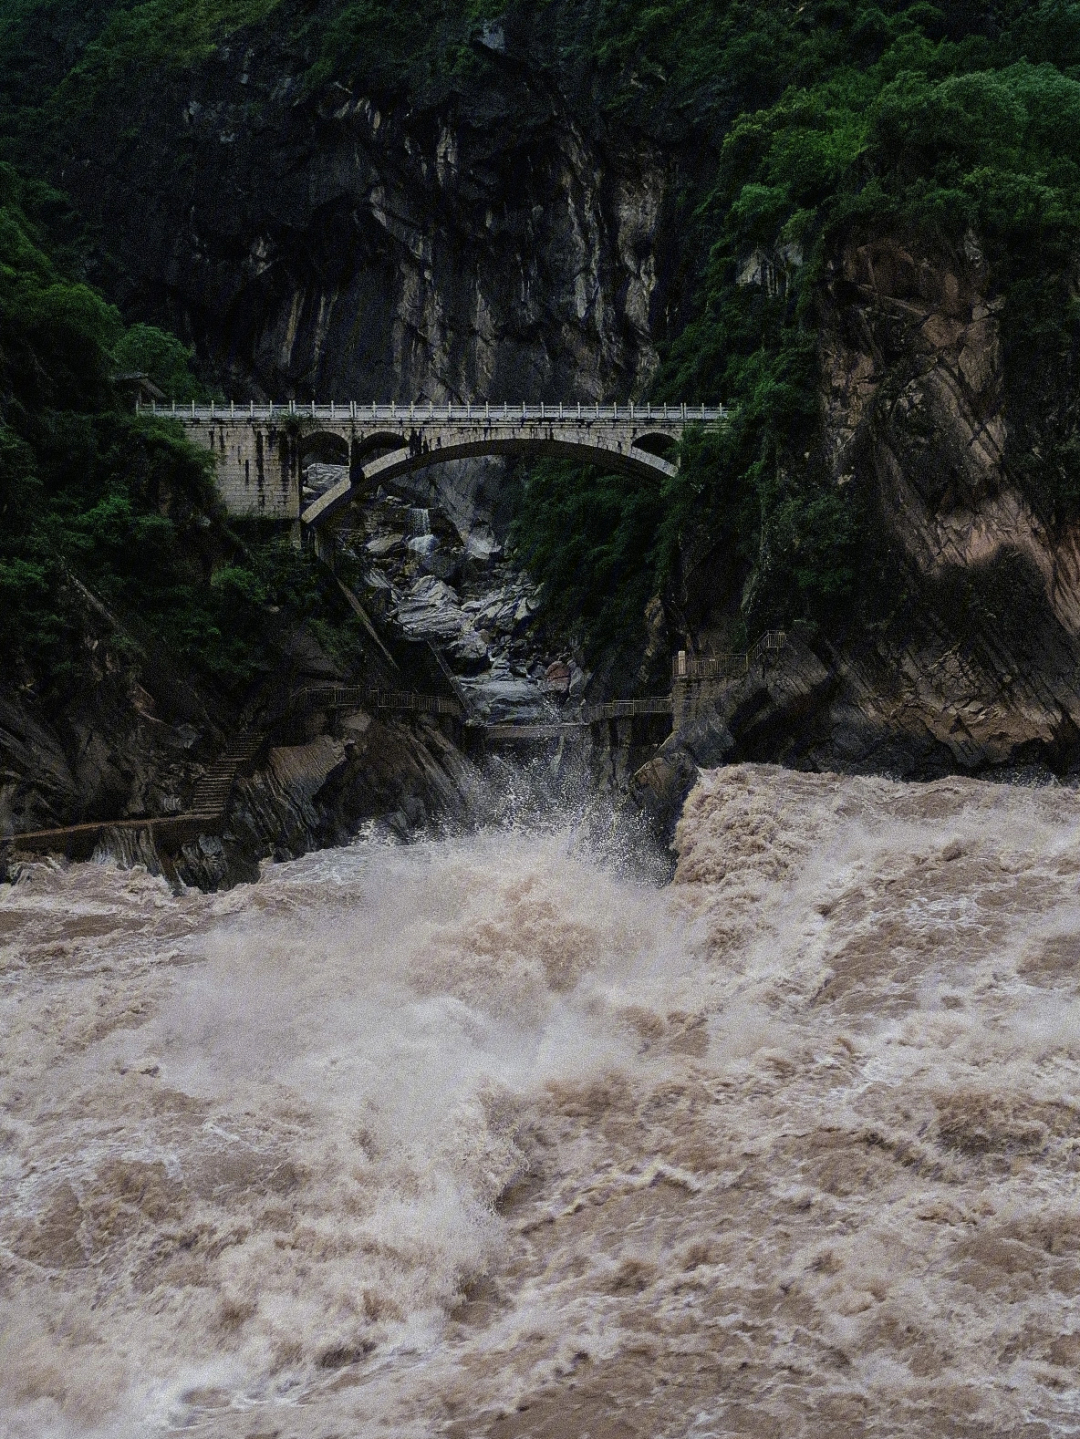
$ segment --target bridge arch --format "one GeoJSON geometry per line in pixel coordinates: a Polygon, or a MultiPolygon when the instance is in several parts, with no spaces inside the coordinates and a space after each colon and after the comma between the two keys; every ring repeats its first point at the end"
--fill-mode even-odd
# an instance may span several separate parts
{"type": "Polygon", "coordinates": [[[377,430],[352,439],[351,448],[351,463],[355,466],[360,466],[383,454],[402,448],[402,431],[377,430]]]}
{"type": "Polygon", "coordinates": [[[360,494],[404,476],[442,463],[485,456],[523,454],[568,459],[580,463],[604,466],[641,479],[675,475],[676,466],[657,454],[638,446],[630,437],[610,445],[596,443],[591,436],[557,432],[523,438],[492,431],[476,434],[452,434],[414,430],[402,446],[400,433],[397,437],[397,448],[377,456],[358,467],[354,463],[348,480],[334,486],[303,510],[300,517],[306,525],[321,523],[360,494]]]}
{"type": "Polygon", "coordinates": [[[635,436],[632,443],[632,448],[671,461],[677,452],[679,441],[674,435],[660,431],[647,431],[635,436]]]}
{"type": "Polygon", "coordinates": [[[324,429],[301,432],[298,441],[298,450],[301,466],[305,468],[312,463],[348,465],[350,461],[350,446],[347,438],[337,431],[324,429]]]}

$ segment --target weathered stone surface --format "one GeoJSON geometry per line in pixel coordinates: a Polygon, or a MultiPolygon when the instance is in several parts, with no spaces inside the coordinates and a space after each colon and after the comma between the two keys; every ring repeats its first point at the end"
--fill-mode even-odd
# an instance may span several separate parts
{"type": "Polygon", "coordinates": [[[275,780],[279,785],[309,799],[313,797],[345,762],[346,751],[344,742],[323,734],[306,745],[272,748],[269,753],[269,766],[275,780]]]}
{"type": "Polygon", "coordinates": [[[461,607],[457,593],[443,581],[433,576],[424,576],[417,581],[397,605],[394,616],[409,637],[428,640],[447,641],[457,639],[471,626],[461,607]]]}
{"type": "Polygon", "coordinates": [[[270,22],[187,72],[125,99],[122,118],[105,113],[79,133],[65,175],[127,275],[122,303],[157,313],[212,357],[229,392],[238,396],[358,399],[596,398],[641,391],[655,365],[654,329],[673,301],[664,291],[664,224],[678,191],[679,156],[663,154],[638,135],[620,137],[602,126],[593,132],[551,88],[541,53],[550,27],[522,10],[519,36],[485,68],[484,83],[429,105],[391,105],[340,85],[309,94],[301,74],[308,62],[270,22]],[[139,146],[117,141],[134,126],[139,146]]]}

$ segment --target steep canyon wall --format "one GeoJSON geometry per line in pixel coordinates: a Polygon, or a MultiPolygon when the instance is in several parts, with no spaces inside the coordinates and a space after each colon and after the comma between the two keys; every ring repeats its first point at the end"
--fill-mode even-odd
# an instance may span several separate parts
{"type": "Polygon", "coordinates": [[[583,399],[642,394],[656,366],[656,341],[665,331],[675,247],[670,212],[680,181],[678,163],[645,140],[611,130],[552,83],[530,28],[486,46],[482,86],[420,105],[405,95],[380,98],[338,81],[313,93],[306,85],[304,52],[289,40],[288,20],[275,19],[221,47],[201,65],[150,87],[137,84],[98,107],[70,144],[60,178],[99,227],[119,279],[114,287],[126,310],[155,317],[194,339],[205,362],[235,398],[583,399]]]}
{"type": "MultiPolygon", "coordinates": [[[[703,257],[686,208],[717,160],[691,124],[648,131],[611,115],[589,74],[565,58],[539,22],[517,13],[475,40],[476,83],[388,87],[338,79],[315,82],[294,12],[281,8],[185,67],[126,77],[67,131],[57,175],[99,237],[90,267],[128,314],[167,324],[195,343],[206,374],[236,399],[593,399],[647,395],[666,341],[679,334],[691,309],[703,257]]],[[[816,292],[819,427],[812,456],[838,491],[857,491],[866,518],[860,544],[860,585],[874,602],[831,625],[794,632],[780,674],[759,672],[711,699],[705,731],[673,736],[660,807],[670,819],[698,766],[726,759],[780,759],[794,766],[919,777],[1023,765],[1070,771],[1080,758],[1080,535],[1039,498],[1048,399],[1024,384],[1002,328],[1002,301],[974,232],[957,248],[926,249],[897,230],[839,246],[816,292]]],[[[659,595],[642,644],[707,653],[727,647],[747,579],[745,560],[701,546],[691,528],[683,537],[682,592],[659,595]]],[[[749,254],[739,273],[745,286],[777,287],[798,256],[749,254]]],[[[643,666],[599,657],[594,699],[630,688],[643,666]]],[[[464,533],[476,516],[454,515],[464,533]]]]}

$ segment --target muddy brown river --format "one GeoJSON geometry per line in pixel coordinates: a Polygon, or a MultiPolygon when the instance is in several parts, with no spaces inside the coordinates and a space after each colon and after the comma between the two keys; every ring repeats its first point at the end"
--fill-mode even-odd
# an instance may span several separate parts
{"type": "Polygon", "coordinates": [[[895,1436],[1047,1439],[1080,1431],[1080,794],[959,781],[911,785],[738,766],[706,775],[686,807],[675,882],[662,887],[623,877],[566,832],[497,831],[403,847],[363,844],[264,869],[262,882],[213,897],[109,865],[33,866],[0,894],[0,1434],[11,1439],[133,1439],[177,1433],[237,1439],[605,1439],[895,1436]]]}

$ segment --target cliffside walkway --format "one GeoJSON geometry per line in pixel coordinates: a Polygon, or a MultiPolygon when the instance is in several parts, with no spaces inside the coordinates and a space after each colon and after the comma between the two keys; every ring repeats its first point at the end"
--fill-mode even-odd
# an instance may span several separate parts
{"type": "MultiPolygon", "coordinates": [[[[592,724],[637,716],[671,714],[681,719],[686,708],[686,685],[696,682],[709,686],[739,681],[763,655],[783,649],[788,641],[785,631],[769,631],[747,652],[694,658],[682,650],[672,658],[673,693],[585,705],[573,720],[548,723],[481,723],[466,719],[465,709],[457,698],[410,691],[379,691],[357,686],[315,685],[298,690],[290,698],[290,708],[305,703],[327,708],[363,708],[451,716],[465,722],[487,742],[518,743],[554,739],[582,739],[592,724]]],[[[0,845],[30,852],[66,853],[73,858],[89,858],[98,844],[112,832],[148,831],[153,838],[173,848],[224,822],[236,779],[241,769],[253,760],[266,736],[260,731],[245,729],[236,733],[200,779],[187,811],[163,816],[101,821],[5,836],[0,845]]]]}
{"type": "Polygon", "coordinates": [[[548,455],[603,465],[640,479],[675,475],[677,445],[690,425],[716,426],[729,420],[727,408],[685,404],[540,404],[480,403],[304,404],[293,401],[285,405],[228,403],[206,406],[138,406],[140,412],[173,417],[217,458],[218,489],[230,515],[298,520],[309,526],[322,522],[357,495],[404,475],[446,461],[502,454],[548,455]],[[304,465],[313,454],[349,467],[348,476],[306,505],[302,505],[304,465]]]}
{"type": "Polygon", "coordinates": [[[296,692],[292,698],[293,704],[306,701],[316,708],[362,708],[367,707],[405,712],[448,715],[457,718],[463,717],[464,708],[458,699],[443,695],[432,695],[411,691],[376,691],[354,686],[309,686],[296,692]]]}
{"type": "Polygon", "coordinates": [[[737,679],[747,674],[751,666],[761,655],[783,649],[787,642],[787,633],[782,630],[766,631],[748,652],[725,653],[717,655],[697,657],[688,655],[687,651],[681,650],[674,656],[672,664],[672,682],[687,681],[699,681],[714,682],[737,679]]]}
{"type": "Polygon", "coordinates": [[[581,739],[591,725],[599,722],[648,715],[672,714],[672,696],[664,695],[612,701],[584,706],[579,717],[572,720],[548,723],[498,723],[478,726],[487,742],[521,742],[557,738],[581,739]]]}
{"type": "Polygon", "coordinates": [[[110,837],[145,833],[156,843],[171,851],[207,832],[217,829],[224,821],[235,782],[240,769],[254,758],[265,738],[260,731],[242,730],[233,736],[196,785],[191,804],[187,809],[173,814],[86,822],[81,824],[12,834],[3,840],[3,845],[29,853],[61,853],[72,859],[89,859],[101,843],[110,837]]]}

